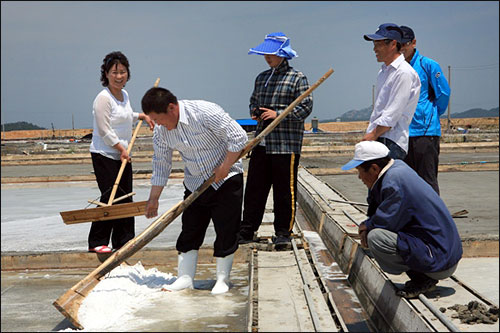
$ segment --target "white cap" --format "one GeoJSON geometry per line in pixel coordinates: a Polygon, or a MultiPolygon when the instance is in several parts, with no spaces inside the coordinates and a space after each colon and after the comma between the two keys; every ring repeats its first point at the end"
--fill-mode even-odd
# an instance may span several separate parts
{"type": "Polygon", "coordinates": [[[362,141],[355,145],[355,151],[354,158],[345,165],[340,168],[343,170],[349,170],[362,164],[363,162],[377,159],[387,157],[389,154],[389,149],[383,143],[376,141],[362,141]]]}

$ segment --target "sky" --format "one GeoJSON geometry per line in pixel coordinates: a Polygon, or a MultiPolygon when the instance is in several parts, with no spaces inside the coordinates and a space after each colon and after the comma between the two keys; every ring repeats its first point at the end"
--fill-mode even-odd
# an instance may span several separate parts
{"type": "Polygon", "coordinates": [[[499,106],[499,1],[190,1],[1,1],[1,123],[24,121],[50,129],[53,123],[54,129],[92,128],[92,102],[103,88],[100,81],[100,66],[105,55],[113,51],[123,51],[130,63],[131,78],[126,87],[134,110],[141,113],[141,100],[145,92],[160,78],[160,86],[169,89],[180,99],[203,99],[219,104],[235,119],[249,118],[248,105],[256,75],[268,68],[262,55],[248,55],[248,50],[262,43],[266,34],[279,31],[286,34],[299,57],[289,61],[292,66],[306,75],[311,86],[331,68],[335,72],[313,92],[314,110],[306,122],[317,116],[320,120],[335,119],[347,111],[369,107],[372,103],[372,91],[381,63],[377,63],[373,50],[373,43],[363,39],[363,35],[374,33],[380,24],[389,22],[412,27],[415,33],[419,52],[439,62],[446,77],[451,73],[451,91],[450,112],[455,113],[474,108],[490,109],[499,106]]]}

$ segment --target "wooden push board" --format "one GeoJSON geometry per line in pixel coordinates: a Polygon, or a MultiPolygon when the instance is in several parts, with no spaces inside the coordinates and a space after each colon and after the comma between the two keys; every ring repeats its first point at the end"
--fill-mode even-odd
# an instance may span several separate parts
{"type": "Polygon", "coordinates": [[[102,207],[61,212],[59,212],[65,224],[71,224],[87,222],[100,221],[136,216],[144,215],[147,201],[139,201],[141,202],[136,202],[112,205],[107,207],[102,207]]]}

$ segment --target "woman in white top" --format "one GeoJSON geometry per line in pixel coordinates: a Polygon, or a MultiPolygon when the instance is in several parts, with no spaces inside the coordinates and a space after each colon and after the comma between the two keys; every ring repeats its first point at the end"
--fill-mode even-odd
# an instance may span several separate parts
{"type": "MultiPolygon", "coordinates": [[[[125,55],[118,51],[106,55],[101,66],[101,82],[105,88],[98,94],[93,103],[93,135],[90,149],[94,171],[101,194],[100,202],[108,203],[112,188],[118,174],[123,159],[128,161],[121,178],[116,195],[118,197],[132,192],[132,172],[131,159],[127,152],[128,145],[132,138],[133,124],[139,119],[146,121],[152,131],[154,124],[148,116],[142,113],[133,112],[129,99],[128,93],[123,89],[130,78],[129,62],[125,55]]],[[[88,240],[90,252],[107,253],[113,251],[108,247],[110,238],[113,249],[117,250],[135,236],[134,217],[96,222],[92,222],[88,240]]],[[[130,197],[116,204],[132,202],[130,197]]]]}

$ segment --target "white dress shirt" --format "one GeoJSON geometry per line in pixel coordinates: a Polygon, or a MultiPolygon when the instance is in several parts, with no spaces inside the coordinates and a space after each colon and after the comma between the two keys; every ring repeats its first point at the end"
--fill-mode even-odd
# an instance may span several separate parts
{"type": "Polygon", "coordinates": [[[375,102],[366,133],[373,131],[378,126],[392,127],[391,129],[380,136],[390,139],[399,145],[403,149],[408,153],[409,126],[412,120],[418,102],[420,91],[420,80],[418,74],[407,62],[402,54],[389,65],[383,64],[377,78],[375,102]]]}
{"type": "MultiPolygon", "coordinates": [[[[241,151],[246,145],[248,138],[245,130],[217,104],[200,100],[179,100],[179,118],[176,129],[168,130],[163,126],[157,124],[154,129],[153,138],[154,151],[151,184],[155,186],[166,186],[171,170],[173,150],[178,150],[185,164],[184,175],[184,183],[187,189],[193,192],[197,189],[214,173],[214,169],[224,161],[227,151],[234,152],[241,151]]],[[[241,159],[232,165],[226,178],[212,186],[217,189],[223,184],[225,180],[239,173],[243,173],[243,165],[241,159]]]]}

